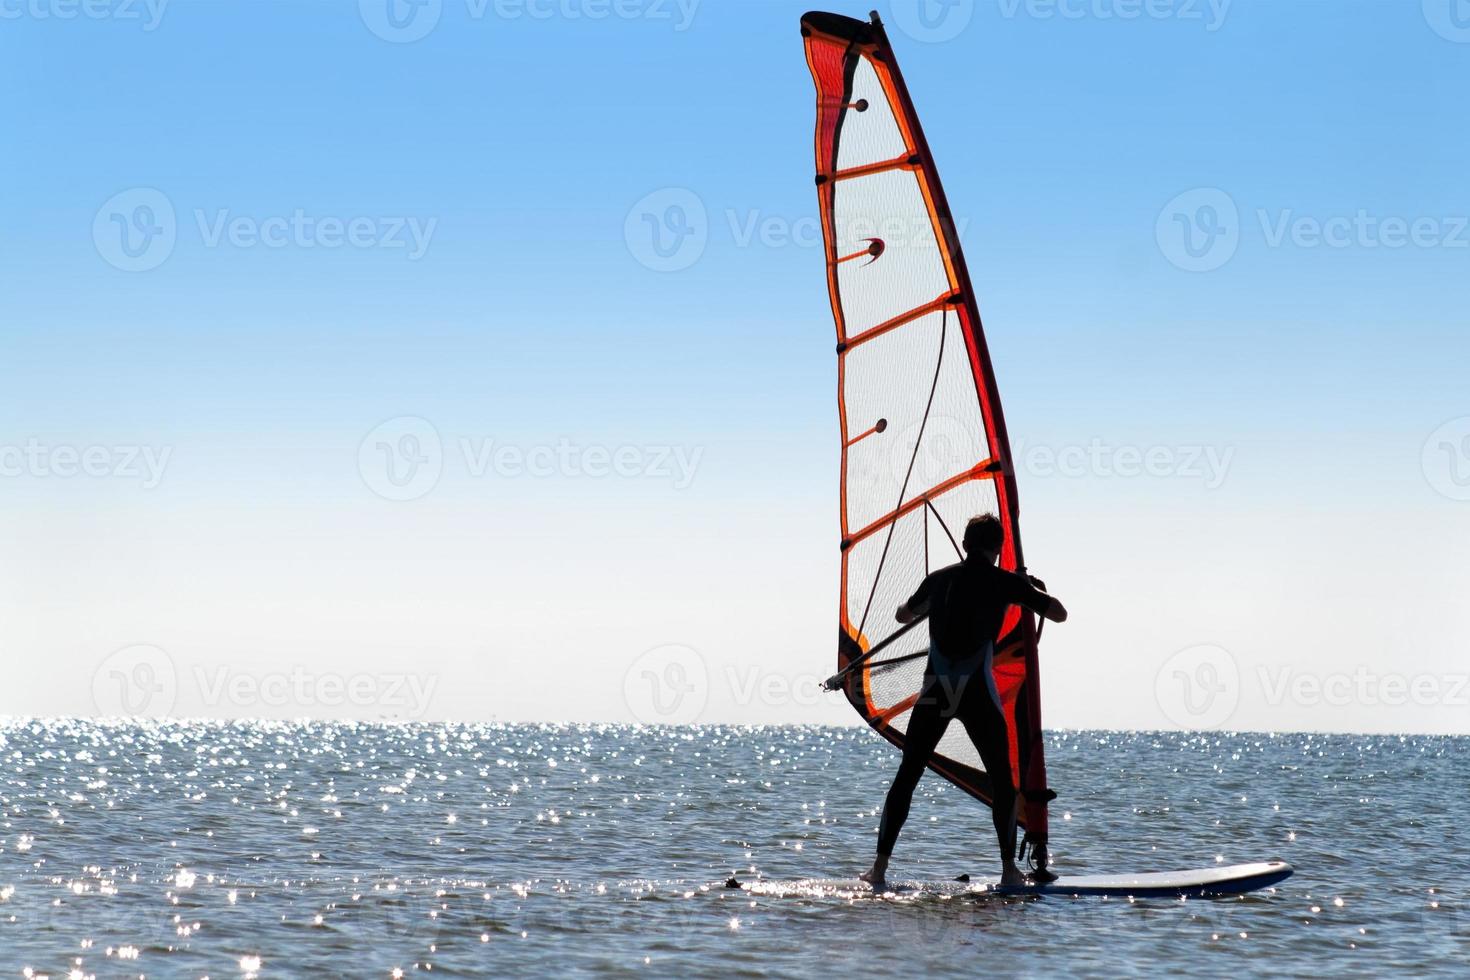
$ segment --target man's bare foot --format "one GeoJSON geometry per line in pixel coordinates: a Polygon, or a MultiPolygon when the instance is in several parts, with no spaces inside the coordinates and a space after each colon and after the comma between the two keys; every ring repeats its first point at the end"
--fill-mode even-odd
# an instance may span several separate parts
{"type": "Polygon", "coordinates": [[[875,890],[881,890],[886,887],[886,874],[888,859],[880,855],[876,858],[872,868],[868,871],[858,876],[860,880],[873,886],[875,890]]]}
{"type": "Polygon", "coordinates": [[[1009,863],[1004,866],[1000,885],[1003,887],[1017,887],[1026,885],[1028,883],[1026,878],[1014,864],[1009,863]]]}

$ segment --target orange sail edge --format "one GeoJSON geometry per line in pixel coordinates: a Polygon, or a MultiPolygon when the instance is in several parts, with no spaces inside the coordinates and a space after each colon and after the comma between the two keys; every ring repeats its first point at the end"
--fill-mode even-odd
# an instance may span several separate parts
{"type": "MultiPolygon", "coordinates": [[[[976,435],[983,438],[987,457],[1008,465],[1010,451],[1003,413],[976,302],[951,213],[919,121],[881,20],[863,21],[832,13],[810,12],[800,18],[806,58],[816,88],[815,169],[824,240],[828,289],[840,349],[864,334],[893,341],[892,322],[910,323],[906,313],[939,294],[962,336],[972,386],[967,396],[976,409],[976,435]],[[864,295],[863,275],[879,281],[903,244],[889,241],[876,255],[863,253],[869,239],[848,237],[843,224],[845,202],[862,199],[864,182],[911,178],[915,220],[930,227],[938,256],[933,273],[941,288],[891,310],[882,307],[883,294],[864,295]]],[[[1049,801],[1042,734],[1036,625],[1030,615],[1015,607],[1007,614],[997,645],[995,677],[1011,738],[1012,770],[1023,804],[1021,820],[1029,842],[1045,845],[1049,801]]],[[[884,638],[881,629],[866,622],[876,595],[893,593],[887,577],[910,573],[916,557],[903,553],[893,560],[894,527],[874,527],[859,515],[864,531],[883,541],[882,560],[852,569],[844,547],[838,661],[840,671],[884,638]]],[[[884,513],[893,508],[854,507],[848,492],[872,472],[872,457],[883,440],[871,429],[875,418],[883,417],[890,432],[901,427],[884,411],[856,409],[853,438],[849,438],[849,406],[869,396],[858,387],[873,374],[853,370],[839,353],[839,416],[842,429],[841,524],[844,543],[849,546],[849,514],[884,513]]],[[[844,690],[857,713],[882,736],[901,748],[908,692],[889,680],[886,691],[868,663],[848,675],[844,690]]],[[[987,484],[1007,535],[1000,566],[1024,572],[1015,473],[1005,465],[987,484]]],[[[929,767],[987,805],[991,800],[988,775],[964,759],[938,755],[929,767]]],[[[957,459],[952,473],[966,472],[982,459],[957,459]]],[[[926,536],[923,559],[926,572],[930,558],[926,536]]],[[[928,431],[921,424],[917,441],[921,444],[928,431]]],[[[891,523],[911,515],[904,509],[891,523]]],[[[899,387],[912,379],[894,378],[899,387]]],[[[942,393],[952,404],[955,392],[942,393]]]]}

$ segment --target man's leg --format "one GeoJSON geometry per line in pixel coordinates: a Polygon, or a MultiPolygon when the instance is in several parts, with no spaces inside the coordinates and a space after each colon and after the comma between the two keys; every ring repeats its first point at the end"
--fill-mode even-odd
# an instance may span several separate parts
{"type": "Polygon", "coordinates": [[[873,869],[861,879],[877,884],[883,881],[888,863],[900,832],[909,813],[912,796],[928,763],[954,714],[953,696],[943,680],[929,675],[909,718],[901,764],[887,795],[880,820],[877,853],[873,869]]]}
{"type": "Polygon", "coordinates": [[[992,786],[992,815],[1003,866],[1002,884],[1022,884],[1024,879],[1015,863],[1015,842],[1019,798],[1014,787],[1010,762],[1009,736],[1004,716],[999,704],[993,699],[988,685],[978,683],[978,677],[973,696],[966,699],[961,717],[967,731],[979,754],[992,786]]]}

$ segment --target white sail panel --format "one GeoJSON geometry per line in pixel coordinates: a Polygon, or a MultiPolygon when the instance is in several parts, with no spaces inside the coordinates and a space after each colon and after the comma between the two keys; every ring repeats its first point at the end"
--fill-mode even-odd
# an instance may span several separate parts
{"type": "Polygon", "coordinates": [[[837,162],[839,169],[849,169],[899,157],[908,152],[892,106],[883,90],[881,82],[868,59],[859,58],[856,67],[850,101],[855,110],[845,115],[837,162]]]}
{"type": "Polygon", "coordinates": [[[858,255],[838,263],[838,279],[847,337],[854,338],[871,328],[946,297],[953,292],[933,224],[915,173],[902,168],[837,181],[833,190],[835,245],[839,258],[858,255]],[[881,242],[881,253],[872,257],[873,241],[881,242]]]}

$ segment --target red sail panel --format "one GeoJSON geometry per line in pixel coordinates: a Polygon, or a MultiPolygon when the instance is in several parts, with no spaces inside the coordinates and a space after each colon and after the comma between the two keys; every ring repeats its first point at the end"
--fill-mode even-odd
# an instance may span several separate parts
{"type": "MultiPolygon", "coordinates": [[[[1007,532],[1001,567],[1023,569],[1016,487],[1002,412],[974,294],[934,163],[882,25],[825,13],[809,13],[801,19],[806,55],[817,92],[816,171],[830,298],[837,330],[839,412],[842,435],[841,501],[842,563],[838,665],[849,701],[870,725],[900,747],[924,671],[924,629],[905,631],[892,615],[928,572],[961,559],[958,541],[969,516],[993,511],[1007,532]]],[[[1040,722],[1036,629],[1032,616],[1013,606],[997,639],[994,674],[1011,733],[1013,771],[1018,777],[1028,841],[1046,841],[1047,791],[1040,722]]],[[[989,777],[961,725],[951,725],[930,767],[988,805],[992,799],[989,777]]]]}

